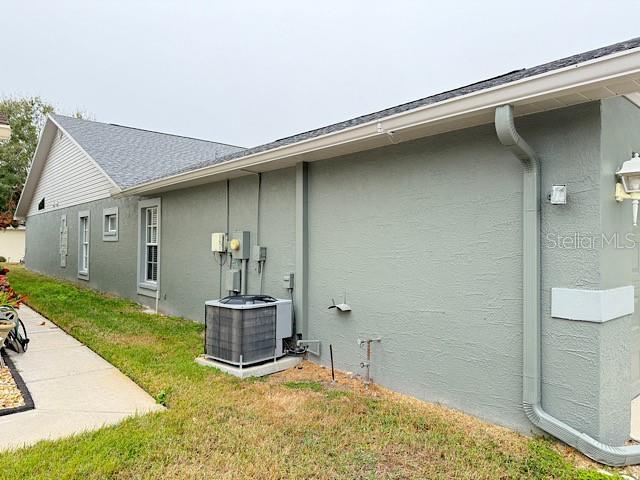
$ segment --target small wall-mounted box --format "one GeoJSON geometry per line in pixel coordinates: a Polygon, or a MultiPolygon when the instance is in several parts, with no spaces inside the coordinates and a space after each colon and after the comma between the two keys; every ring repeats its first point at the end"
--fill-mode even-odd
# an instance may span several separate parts
{"type": "Polygon", "coordinates": [[[284,287],[287,289],[292,290],[294,287],[294,273],[288,273],[283,276],[284,287]]]}
{"type": "Polygon", "coordinates": [[[228,270],[226,274],[226,286],[225,290],[233,292],[238,292],[241,290],[241,286],[240,270],[228,270]]]}
{"type": "Polygon", "coordinates": [[[236,231],[232,233],[230,238],[229,245],[231,253],[233,259],[246,260],[250,259],[250,232],[246,231],[236,231]]]}
{"type": "Polygon", "coordinates": [[[252,247],[252,260],[258,262],[262,261],[266,261],[267,252],[267,248],[265,247],[259,246],[257,245],[252,247]]]}
{"type": "Polygon", "coordinates": [[[221,232],[216,233],[212,233],[211,238],[211,251],[214,252],[221,253],[226,252],[226,234],[221,232]]]}
{"type": "Polygon", "coordinates": [[[552,185],[552,188],[548,196],[549,202],[554,205],[565,205],[567,202],[567,189],[566,185],[552,185]]]}

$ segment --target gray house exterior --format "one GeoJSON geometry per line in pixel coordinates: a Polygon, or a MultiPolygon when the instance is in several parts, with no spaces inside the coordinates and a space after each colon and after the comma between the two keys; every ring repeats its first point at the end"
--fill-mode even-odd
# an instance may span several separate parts
{"type": "Polygon", "coordinates": [[[203,322],[203,302],[226,295],[225,275],[231,264],[211,251],[212,232],[249,231],[251,244],[268,247],[262,273],[253,259],[248,265],[247,292],[290,297],[282,277],[294,272],[294,300],[299,338],[320,341],[320,355],[309,358],[326,366],[331,343],[337,368],[358,373],[364,354],[356,339],[380,337],[382,342],[373,346],[372,377],[379,384],[430,402],[439,402],[525,433],[547,431],[607,464],[635,462],[632,454],[623,462],[592,451],[577,440],[535,421],[523,407],[525,331],[523,325],[523,165],[497,136],[494,115],[499,105],[514,105],[517,131],[535,152],[540,163],[539,359],[541,408],[564,425],[609,448],[620,448],[629,440],[633,398],[640,394],[640,322],[633,289],[638,284],[640,259],[631,221],[631,205],[614,200],[617,168],[640,148],[640,40],[633,40],[490,80],[251,149],[247,149],[55,115],[48,119],[17,213],[27,221],[26,265],[30,269],[126,297],[168,313],[203,322]],[[595,297],[604,304],[622,305],[615,315],[583,315],[579,308],[595,297]],[[567,185],[567,205],[550,204],[546,195],[556,183],[567,185]],[[347,314],[327,307],[344,297],[353,310],[347,314]],[[157,252],[157,267],[149,266],[144,251],[157,252]],[[116,215],[115,233],[109,229],[109,215],[116,215]],[[157,242],[148,243],[149,220],[157,242]],[[78,176],[82,164],[94,169],[78,176]]]}

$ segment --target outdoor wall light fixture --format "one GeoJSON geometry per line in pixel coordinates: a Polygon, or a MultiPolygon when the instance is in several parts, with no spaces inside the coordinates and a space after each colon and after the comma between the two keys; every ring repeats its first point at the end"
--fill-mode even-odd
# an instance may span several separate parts
{"type": "Polygon", "coordinates": [[[616,201],[621,202],[626,199],[632,199],[633,221],[633,226],[637,226],[638,208],[640,201],[640,153],[634,152],[631,159],[624,162],[621,167],[616,173],[622,182],[616,183],[615,197],[616,201]]]}

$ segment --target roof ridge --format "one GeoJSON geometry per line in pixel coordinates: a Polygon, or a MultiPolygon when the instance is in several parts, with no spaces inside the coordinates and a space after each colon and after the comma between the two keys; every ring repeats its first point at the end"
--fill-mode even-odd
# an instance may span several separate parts
{"type": "Polygon", "coordinates": [[[57,113],[52,114],[57,117],[60,117],[92,123],[129,129],[169,136],[211,143],[233,147],[242,149],[246,149],[248,147],[243,147],[236,145],[218,141],[205,139],[183,135],[157,131],[113,123],[102,122],[94,120],[90,120],[57,113]]]}

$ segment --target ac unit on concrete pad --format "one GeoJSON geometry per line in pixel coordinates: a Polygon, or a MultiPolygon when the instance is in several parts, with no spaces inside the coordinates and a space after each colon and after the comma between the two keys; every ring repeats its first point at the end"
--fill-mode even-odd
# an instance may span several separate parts
{"type": "Polygon", "coordinates": [[[218,300],[205,301],[205,356],[212,359],[239,366],[251,365],[278,358],[284,355],[283,340],[292,336],[292,302],[287,299],[278,299],[265,295],[234,295],[218,300]]]}

